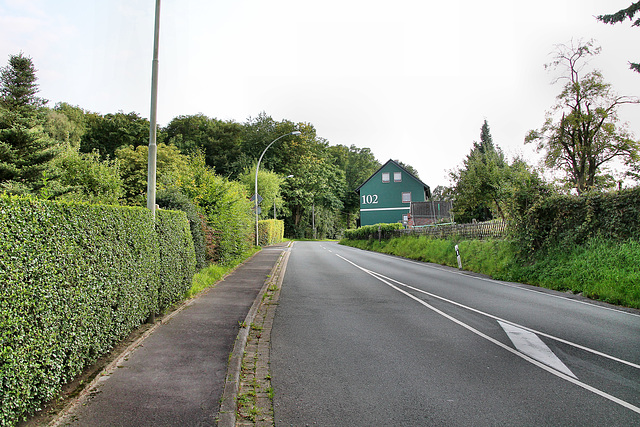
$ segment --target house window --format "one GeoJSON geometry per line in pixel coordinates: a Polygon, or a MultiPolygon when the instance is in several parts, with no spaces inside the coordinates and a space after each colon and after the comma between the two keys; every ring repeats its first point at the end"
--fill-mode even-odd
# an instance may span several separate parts
{"type": "Polygon", "coordinates": [[[404,224],[408,223],[408,214],[403,214],[403,220],[402,220],[404,224]]]}
{"type": "Polygon", "coordinates": [[[385,183],[389,183],[390,181],[390,173],[388,172],[383,172],[382,175],[382,182],[385,183]]]}
{"type": "Polygon", "coordinates": [[[400,172],[394,172],[394,182],[402,182],[402,173],[400,172]]]}
{"type": "Polygon", "coordinates": [[[402,202],[405,203],[410,203],[411,201],[411,192],[403,192],[402,195],[402,202]]]}

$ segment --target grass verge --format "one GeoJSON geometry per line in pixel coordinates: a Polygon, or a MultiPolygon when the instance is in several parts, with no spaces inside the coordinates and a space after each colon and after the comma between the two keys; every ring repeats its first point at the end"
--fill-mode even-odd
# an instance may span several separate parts
{"type": "Polygon", "coordinates": [[[514,281],[582,295],[589,298],[632,308],[640,308],[640,242],[632,240],[620,243],[603,239],[592,239],[584,245],[571,248],[555,249],[538,254],[533,262],[524,262],[516,258],[514,247],[511,242],[500,240],[465,240],[457,242],[452,240],[431,238],[424,236],[405,236],[379,242],[375,240],[352,240],[344,239],[339,243],[357,248],[385,253],[422,261],[457,267],[454,245],[458,244],[462,260],[463,269],[488,275],[499,280],[514,281]]]}
{"type": "Polygon", "coordinates": [[[259,251],[260,247],[255,247],[246,252],[240,257],[226,264],[222,265],[212,264],[198,271],[193,277],[192,286],[185,294],[185,300],[193,297],[221,279],[227,274],[235,269],[239,265],[259,251]]]}
{"type": "Polygon", "coordinates": [[[592,239],[582,246],[578,246],[570,250],[553,250],[541,257],[534,263],[520,268],[520,275],[526,278],[528,283],[556,290],[569,290],[575,293],[580,293],[584,296],[614,304],[640,309],[640,242],[631,240],[623,243],[609,241],[602,239],[592,239]]]}

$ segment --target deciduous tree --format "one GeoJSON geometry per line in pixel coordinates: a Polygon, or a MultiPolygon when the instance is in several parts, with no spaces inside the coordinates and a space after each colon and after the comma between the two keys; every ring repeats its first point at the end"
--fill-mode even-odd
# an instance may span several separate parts
{"type": "Polygon", "coordinates": [[[235,180],[251,163],[248,156],[242,152],[242,145],[243,129],[242,125],[233,121],[224,121],[207,117],[201,114],[188,116],[181,116],[174,118],[164,130],[168,143],[176,146],[185,154],[193,154],[200,150],[204,154],[207,165],[214,168],[218,174],[235,180]]]}
{"type": "Polygon", "coordinates": [[[567,181],[580,194],[597,187],[598,176],[602,174],[604,167],[611,161],[618,158],[625,161],[638,161],[639,142],[633,140],[625,125],[620,125],[617,114],[618,108],[624,104],[636,104],[640,102],[638,98],[617,95],[598,70],[582,73],[590,57],[599,53],[600,49],[591,41],[584,43],[557,46],[554,61],[546,66],[554,69],[562,68],[563,72],[559,80],[567,81],[557,98],[557,102],[548,113],[544,125],[538,130],[531,130],[525,138],[525,143],[536,143],[538,151],[544,152],[544,161],[548,167],[565,172],[567,181]]]}
{"type": "MultiPolygon", "coordinates": [[[[144,205],[146,200],[147,180],[148,146],[128,146],[119,148],[115,152],[118,161],[124,188],[124,197],[127,204],[132,205],[144,205]]],[[[174,146],[159,143],[157,153],[157,184],[158,191],[181,186],[181,181],[193,179],[184,173],[187,169],[188,157],[184,155],[174,146]]]]}
{"type": "MultiPolygon", "coordinates": [[[[259,206],[261,207],[260,219],[273,218],[273,207],[276,206],[276,209],[281,210],[283,206],[283,201],[280,188],[284,178],[275,173],[262,168],[258,170],[258,193],[263,199],[259,206]]],[[[240,175],[239,180],[247,190],[247,194],[255,194],[255,175],[256,167],[246,169],[244,173],[240,175]]]]}
{"type": "Polygon", "coordinates": [[[124,189],[118,162],[114,159],[102,160],[97,152],[89,153],[82,153],[72,150],[67,150],[56,160],[56,165],[60,170],[59,181],[63,190],[58,199],[83,201],[96,204],[110,204],[115,205],[120,203],[120,199],[124,196],[124,189]]]}
{"type": "MultiPolygon", "coordinates": [[[[98,150],[103,159],[108,157],[113,158],[117,149],[121,147],[138,146],[148,145],[150,124],[148,120],[140,117],[138,113],[132,112],[126,114],[122,112],[112,114],[107,114],[103,116],[95,113],[88,113],[85,115],[86,125],[86,131],[83,136],[81,143],[80,150],[87,153],[98,150]]],[[[158,144],[163,142],[163,134],[158,134],[158,144]]]]}

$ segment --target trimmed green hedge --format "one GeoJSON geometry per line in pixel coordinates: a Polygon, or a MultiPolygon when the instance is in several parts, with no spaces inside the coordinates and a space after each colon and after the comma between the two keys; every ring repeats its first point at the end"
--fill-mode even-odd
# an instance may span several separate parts
{"type": "Polygon", "coordinates": [[[354,229],[345,230],[344,235],[345,239],[361,240],[365,240],[374,238],[377,239],[379,230],[383,235],[387,232],[405,228],[401,223],[390,223],[388,224],[381,224],[369,225],[354,229]]]}
{"type": "Polygon", "coordinates": [[[640,239],[640,187],[610,193],[591,193],[581,196],[556,195],[542,199],[513,222],[513,235],[521,256],[534,257],[549,250],[560,248],[567,250],[596,238],[622,242],[632,239],[636,240],[640,239]]]}
{"type": "Polygon", "coordinates": [[[258,241],[260,246],[272,245],[278,243],[282,242],[284,238],[284,222],[281,220],[270,219],[268,220],[260,220],[258,223],[258,233],[259,237],[258,241]]]}
{"type": "Polygon", "coordinates": [[[158,313],[182,297],[189,288],[195,267],[195,256],[188,224],[184,212],[158,211],[155,231],[150,211],[141,208],[65,203],[1,196],[0,201],[0,359],[1,412],[0,425],[12,425],[50,399],[57,395],[62,386],[142,323],[153,313],[158,313]]]}

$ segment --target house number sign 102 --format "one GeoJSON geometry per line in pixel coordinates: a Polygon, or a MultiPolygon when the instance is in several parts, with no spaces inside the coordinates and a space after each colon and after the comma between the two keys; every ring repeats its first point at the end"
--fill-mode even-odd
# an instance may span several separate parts
{"type": "Polygon", "coordinates": [[[362,195],[362,204],[377,204],[378,202],[378,195],[374,195],[376,194],[372,195],[362,195]]]}

